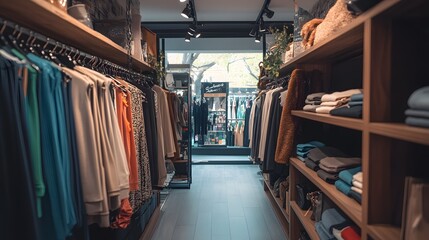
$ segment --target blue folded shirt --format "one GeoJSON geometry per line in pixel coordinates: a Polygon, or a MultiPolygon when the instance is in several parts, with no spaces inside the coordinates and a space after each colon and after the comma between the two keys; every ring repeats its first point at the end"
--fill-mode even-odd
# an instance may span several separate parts
{"type": "Polygon", "coordinates": [[[339,174],[339,178],[349,185],[352,185],[353,175],[354,175],[362,170],[361,166],[358,167],[341,171],[339,174]]]}
{"type": "Polygon", "coordinates": [[[326,230],[321,222],[316,222],[315,225],[316,232],[318,233],[320,240],[335,240],[336,238],[326,230]]]}
{"type": "Polygon", "coordinates": [[[343,193],[348,196],[349,196],[351,189],[351,185],[348,184],[340,179],[341,180],[337,180],[335,183],[336,188],[343,193]]]}
{"type": "Polygon", "coordinates": [[[350,225],[350,224],[347,219],[342,216],[335,208],[331,208],[326,210],[322,213],[321,221],[325,229],[328,230],[329,234],[333,234],[332,233],[333,228],[339,229],[343,229],[345,227],[350,225]]]}
{"type": "Polygon", "coordinates": [[[359,101],[363,101],[363,95],[362,93],[360,94],[355,94],[351,96],[350,101],[351,102],[359,101]]]}

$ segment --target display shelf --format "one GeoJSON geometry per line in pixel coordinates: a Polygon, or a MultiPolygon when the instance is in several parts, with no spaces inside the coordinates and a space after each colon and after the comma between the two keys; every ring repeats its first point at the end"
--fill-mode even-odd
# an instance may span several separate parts
{"type": "MultiPolygon", "coordinates": [[[[0,17],[17,23],[22,26],[38,32],[48,37],[74,47],[85,52],[110,61],[119,65],[126,67],[128,66],[128,55],[125,49],[100,33],[88,27],[72,17],[65,12],[55,7],[47,1],[39,0],[17,0],[13,1],[0,1],[0,17]]],[[[132,66],[135,71],[153,71],[154,69],[148,64],[136,58],[132,58],[132,66]]]]}
{"type": "Polygon", "coordinates": [[[390,225],[370,225],[369,227],[368,225],[368,230],[372,238],[376,240],[388,239],[391,240],[397,240],[401,239],[401,228],[390,225]]]}
{"type": "Polygon", "coordinates": [[[352,55],[356,55],[363,52],[363,30],[365,21],[385,11],[400,2],[400,0],[390,0],[388,1],[383,1],[375,6],[352,21],[352,22],[342,29],[331,35],[331,36],[298,55],[286,63],[281,66],[280,73],[283,75],[292,70],[298,65],[301,64],[315,63],[323,61],[324,62],[329,59],[331,61],[352,55]]]}
{"type": "Polygon", "coordinates": [[[425,145],[429,145],[429,128],[423,128],[410,126],[402,123],[370,123],[370,132],[380,135],[397,139],[425,145]]]}
{"type": "Polygon", "coordinates": [[[291,201],[291,208],[295,213],[309,236],[312,240],[316,240],[320,239],[316,231],[315,227],[315,223],[310,217],[312,213],[311,211],[308,212],[299,208],[299,207],[295,201],[291,201]]]}
{"type": "Polygon", "coordinates": [[[273,189],[270,186],[268,180],[264,179],[265,189],[269,189],[268,190],[277,206],[281,212],[282,214],[289,223],[290,221],[289,214],[287,213],[285,208],[283,208],[282,203],[280,198],[276,197],[275,197],[273,189]]]}
{"type": "Polygon", "coordinates": [[[293,110],[291,115],[315,121],[329,124],[347,128],[362,131],[363,129],[363,120],[361,119],[357,119],[344,117],[340,117],[334,116],[327,114],[316,113],[303,111],[301,110],[293,110]]]}
{"type": "Polygon", "coordinates": [[[296,158],[291,158],[291,164],[322,191],[326,195],[345,213],[360,227],[362,226],[362,207],[356,202],[352,199],[337,190],[335,186],[326,182],[318,176],[316,172],[305,166],[303,162],[296,158]]]}

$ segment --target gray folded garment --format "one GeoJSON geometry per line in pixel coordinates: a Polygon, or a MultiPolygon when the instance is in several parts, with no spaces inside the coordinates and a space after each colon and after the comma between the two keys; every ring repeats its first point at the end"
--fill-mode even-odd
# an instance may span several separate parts
{"type": "Polygon", "coordinates": [[[338,174],[332,174],[320,169],[320,170],[317,171],[317,175],[322,179],[328,183],[333,184],[339,179],[338,174]]]}
{"type": "Polygon", "coordinates": [[[425,110],[429,111],[429,86],[425,86],[413,92],[410,96],[408,100],[408,104],[410,108],[418,110],[425,110]]]}
{"type": "Polygon", "coordinates": [[[312,112],[316,112],[316,109],[322,106],[318,105],[305,105],[303,108],[304,111],[312,112]]]}
{"type": "Polygon", "coordinates": [[[361,165],[361,158],[357,158],[337,157],[327,157],[320,160],[319,167],[329,173],[338,173],[343,170],[355,167],[361,165]]]}
{"type": "Polygon", "coordinates": [[[317,163],[321,160],[327,157],[347,157],[349,156],[338,149],[337,149],[333,147],[325,146],[326,147],[315,148],[309,151],[307,155],[307,159],[317,163]]]}
{"type": "Polygon", "coordinates": [[[350,101],[354,102],[355,101],[363,101],[363,94],[361,93],[359,94],[355,94],[350,97],[350,101]]]}
{"type": "Polygon", "coordinates": [[[322,101],[318,100],[307,100],[306,98],[305,103],[307,105],[319,105],[323,102],[322,101]]]}
{"type": "Polygon", "coordinates": [[[320,101],[323,95],[327,94],[323,92],[318,92],[320,93],[313,93],[308,95],[306,99],[306,100],[315,101],[320,101]]]}
{"type": "Polygon", "coordinates": [[[314,171],[320,170],[319,169],[319,168],[318,164],[312,161],[313,160],[306,159],[305,162],[305,166],[306,166],[314,171]]]}
{"type": "Polygon", "coordinates": [[[427,118],[421,118],[411,117],[407,117],[405,121],[406,124],[419,127],[429,128],[429,119],[427,118]]]}
{"type": "Polygon", "coordinates": [[[362,106],[363,104],[363,102],[361,101],[353,101],[355,102],[352,101],[347,104],[351,107],[356,106],[362,106]]]}
{"type": "Polygon", "coordinates": [[[429,111],[422,110],[408,109],[405,111],[405,115],[410,117],[425,118],[429,119],[429,111]]]}

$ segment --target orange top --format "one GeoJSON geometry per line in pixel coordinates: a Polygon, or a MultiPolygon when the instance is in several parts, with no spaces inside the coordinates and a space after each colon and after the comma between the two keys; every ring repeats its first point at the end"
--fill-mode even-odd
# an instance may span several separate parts
{"type": "Polygon", "coordinates": [[[116,97],[117,113],[118,121],[121,132],[126,154],[130,174],[129,179],[130,190],[138,190],[138,169],[136,156],[136,152],[134,138],[134,134],[132,122],[131,111],[131,98],[130,93],[126,94],[120,89],[116,88],[116,97]]]}

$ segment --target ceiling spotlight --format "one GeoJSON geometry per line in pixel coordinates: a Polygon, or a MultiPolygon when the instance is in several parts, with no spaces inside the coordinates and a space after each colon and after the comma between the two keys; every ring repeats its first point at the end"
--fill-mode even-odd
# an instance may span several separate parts
{"type": "Polygon", "coordinates": [[[195,32],[197,30],[197,26],[194,22],[193,24],[190,24],[189,27],[190,30],[195,32]]]}
{"type": "Polygon", "coordinates": [[[201,36],[201,32],[197,31],[195,31],[194,37],[197,38],[199,38],[201,36]]]}
{"type": "Polygon", "coordinates": [[[188,3],[185,8],[182,12],[181,15],[185,18],[191,18],[192,16],[192,10],[190,4],[188,3]]]}
{"type": "Polygon", "coordinates": [[[258,31],[258,26],[256,25],[254,25],[251,30],[249,34],[249,36],[253,36],[252,37],[256,36],[256,32],[258,31]]]}
{"type": "Polygon", "coordinates": [[[180,2],[186,2],[186,0],[180,0],[180,2]]]}
{"type": "Polygon", "coordinates": [[[185,37],[185,42],[190,42],[191,40],[190,41],[191,37],[191,36],[188,32],[185,37]]]}
{"type": "Polygon", "coordinates": [[[258,32],[255,37],[255,43],[260,43],[261,39],[261,36],[258,32]]]}
{"type": "Polygon", "coordinates": [[[265,15],[269,18],[271,19],[274,15],[274,11],[271,10],[266,7],[264,10],[265,15]]]}

